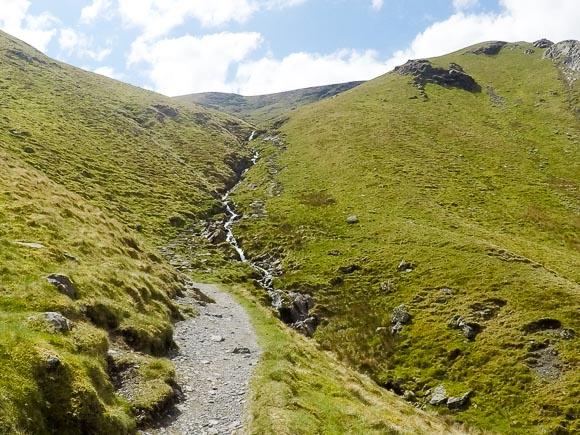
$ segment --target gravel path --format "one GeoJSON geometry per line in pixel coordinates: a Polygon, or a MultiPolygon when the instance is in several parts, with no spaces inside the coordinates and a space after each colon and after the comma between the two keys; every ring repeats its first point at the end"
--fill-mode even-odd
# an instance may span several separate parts
{"type": "Polygon", "coordinates": [[[195,284],[203,293],[217,301],[200,307],[194,299],[184,298],[178,302],[194,305],[199,312],[199,316],[176,323],[174,338],[180,349],[173,359],[176,368],[178,381],[186,398],[178,404],[176,415],[168,416],[165,426],[141,432],[145,434],[157,435],[166,434],[176,435],[187,434],[205,435],[214,434],[241,434],[243,430],[244,409],[247,396],[249,382],[261,351],[247,313],[230,295],[222,291],[216,285],[202,284],[195,284]]]}

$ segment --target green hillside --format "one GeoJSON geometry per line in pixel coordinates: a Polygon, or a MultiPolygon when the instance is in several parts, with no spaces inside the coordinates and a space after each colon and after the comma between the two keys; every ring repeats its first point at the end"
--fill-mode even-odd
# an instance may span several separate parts
{"type": "MultiPolygon", "coordinates": [[[[210,217],[223,216],[220,195],[234,184],[252,154],[245,141],[253,129],[243,121],[190,104],[177,101],[59,63],[4,33],[0,33],[0,397],[0,434],[129,434],[159,418],[179,397],[174,368],[166,356],[175,349],[172,322],[195,314],[193,307],[180,305],[171,299],[182,294],[199,298],[188,276],[172,267],[161,255],[171,245],[189,252],[190,267],[180,269],[214,281],[248,280],[249,266],[233,262],[227,245],[215,246],[183,230],[200,227],[210,217]],[[222,253],[210,262],[207,251],[222,253]]],[[[413,407],[338,362],[311,342],[282,327],[241,285],[236,287],[237,294],[252,316],[265,354],[252,383],[254,391],[247,408],[252,417],[247,429],[254,433],[307,433],[317,429],[330,433],[466,433],[461,429],[413,407]]]]}
{"type": "Polygon", "coordinates": [[[379,384],[402,393],[422,406],[475,426],[503,433],[577,433],[580,429],[580,195],[580,148],[578,43],[570,42],[568,59],[565,51],[556,63],[543,57],[545,50],[524,42],[506,45],[486,43],[426,62],[412,63],[341,95],[295,110],[284,125],[252,142],[263,156],[233,197],[244,217],[235,229],[249,257],[268,261],[281,260],[281,273],[274,282],[276,288],[312,294],[319,323],[314,339],[353,366],[371,375],[379,384]],[[429,404],[438,385],[443,385],[448,395],[472,394],[462,410],[429,404]]]}
{"type": "Polygon", "coordinates": [[[284,116],[289,112],[305,105],[329,98],[358,86],[364,82],[351,82],[339,84],[327,85],[271,94],[255,96],[244,96],[236,94],[213,92],[194,94],[176,97],[176,99],[201,105],[208,108],[222,111],[254,123],[262,123],[275,121],[284,116]]]}

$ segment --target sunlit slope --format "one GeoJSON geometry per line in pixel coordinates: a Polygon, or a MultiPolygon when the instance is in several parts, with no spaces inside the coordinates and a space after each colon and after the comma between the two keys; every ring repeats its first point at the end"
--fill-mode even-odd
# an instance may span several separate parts
{"type": "Polygon", "coordinates": [[[78,193],[133,227],[163,238],[171,234],[169,218],[175,224],[216,207],[215,192],[232,183],[244,157],[243,140],[250,132],[244,123],[228,116],[177,101],[54,61],[21,42],[3,33],[0,37],[0,139],[2,148],[17,155],[71,190],[78,193]]]}
{"type": "Polygon", "coordinates": [[[471,406],[453,415],[460,420],[505,433],[525,433],[542,429],[572,433],[579,429],[579,336],[567,340],[566,328],[580,333],[580,130],[577,109],[578,82],[571,84],[551,60],[541,58],[545,51],[526,43],[506,45],[497,55],[473,54],[474,47],[432,60],[434,66],[448,67],[454,61],[481,86],[480,93],[427,83],[423,92],[415,85],[413,77],[390,73],[339,96],[297,110],[280,130],[284,146],[275,148],[270,140],[260,142],[264,158],[248,177],[246,188],[238,190],[237,202],[248,217],[253,213],[251,203],[263,196],[267,218],[244,220],[239,227],[244,247],[253,254],[276,253],[281,245],[282,270],[276,285],[313,294],[321,322],[314,338],[383,384],[401,391],[413,391],[421,404],[427,402],[434,387],[442,383],[451,396],[472,390],[471,406]],[[398,336],[390,333],[392,310],[400,304],[406,304],[412,319],[398,336]],[[474,324],[479,331],[473,340],[467,340],[454,315],[474,324]],[[360,223],[349,225],[345,219],[356,214],[360,223]],[[557,320],[530,325],[543,319],[557,320]]]}

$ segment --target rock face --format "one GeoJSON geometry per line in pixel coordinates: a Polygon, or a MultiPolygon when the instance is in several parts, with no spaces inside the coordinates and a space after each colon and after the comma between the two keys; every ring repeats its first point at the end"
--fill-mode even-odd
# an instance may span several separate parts
{"type": "Polygon", "coordinates": [[[66,275],[56,274],[52,274],[47,277],[48,281],[55,286],[56,289],[61,293],[71,298],[71,299],[75,299],[79,296],[76,288],[72,281],[66,275]]]}
{"type": "Polygon", "coordinates": [[[309,295],[305,294],[290,292],[284,300],[283,299],[278,309],[281,320],[307,337],[311,337],[314,333],[318,324],[318,318],[310,314],[310,312],[314,306],[313,298],[309,295]]]}
{"type": "Polygon", "coordinates": [[[429,60],[422,59],[420,60],[410,60],[403,65],[395,68],[394,72],[400,75],[409,75],[414,76],[415,85],[420,89],[424,89],[425,84],[430,83],[439,85],[448,88],[456,88],[465,90],[471,92],[481,92],[481,86],[457,64],[451,64],[449,69],[434,67],[429,60]]]}
{"type": "Polygon", "coordinates": [[[547,39],[543,38],[543,39],[538,40],[533,43],[533,46],[537,48],[543,49],[548,48],[554,45],[555,44],[551,41],[547,39]]]}
{"type": "Polygon", "coordinates": [[[429,399],[429,404],[434,406],[438,406],[443,404],[446,403],[447,399],[447,395],[445,387],[442,385],[438,385],[434,390],[430,400],[429,399]]]}
{"type": "Polygon", "coordinates": [[[507,42],[501,41],[495,41],[483,46],[478,48],[469,52],[469,53],[479,55],[497,55],[506,44],[507,46],[507,42]]]}
{"type": "Polygon", "coordinates": [[[573,71],[580,72],[580,41],[574,40],[566,40],[553,45],[544,53],[543,58],[551,59],[564,65],[573,71]]]}

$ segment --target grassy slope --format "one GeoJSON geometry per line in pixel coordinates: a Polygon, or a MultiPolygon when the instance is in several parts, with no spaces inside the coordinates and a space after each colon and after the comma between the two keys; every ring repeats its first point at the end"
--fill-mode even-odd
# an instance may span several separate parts
{"type": "Polygon", "coordinates": [[[277,160],[271,158],[280,152],[262,141],[263,159],[248,175],[246,187],[235,196],[245,214],[252,214],[249,203],[262,195],[270,218],[246,220],[238,226],[245,248],[254,254],[283,247],[283,274],[277,285],[314,293],[323,322],[314,338],[342,358],[384,383],[400,378],[421,397],[427,389],[443,383],[451,394],[474,390],[471,408],[454,416],[461,421],[507,433],[528,433],[535,430],[574,432],[580,425],[578,339],[567,341],[548,333],[525,335],[521,329],[526,323],[547,317],[559,319],[565,326],[580,332],[580,271],[579,122],[570,109],[568,89],[551,61],[541,59],[542,49],[527,57],[522,50],[532,47],[525,43],[493,57],[456,53],[434,60],[439,65],[457,62],[484,87],[480,95],[428,84],[425,102],[408,77],[388,74],[351,91],[296,111],[280,131],[288,147],[277,160]],[[452,315],[475,316],[472,305],[493,298],[507,302],[494,319],[479,322],[485,327],[474,342],[467,342],[459,332],[446,327],[452,315]],[[529,340],[544,341],[548,338],[561,357],[563,372],[557,380],[543,379],[527,366],[529,340]],[[402,302],[409,307],[414,320],[397,339],[375,328],[390,325],[390,311],[402,302]],[[276,174],[275,165],[281,170],[274,180],[283,184],[284,194],[270,198],[268,174],[276,174]],[[338,267],[356,263],[363,269],[334,283],[338,267]],[[506,100],[505,104],[493,104],[484,89],[489,84],[506,100]],[[402,258],[414,263],[417,268],[409,274],[396,272],[402,258]],[[344,219],[355,213],[361,218],[358,225],[348,226],[344,219]],[[382,291],[380,283],[391,281],[391,291],[382,291]],[[453,295],[445,298],[441,288],[449,287],[453,295]],[[326,255],[330,249],[343,253],[338,257],[326,255]]]}
{"type": "MultiPolygon", "coordinates": [[[[183,278],[161,260],[152,248],[152,243],[165,243],[180,230],[170,225],[169,218],[178,215],[195,222],[218,211],[214,191],[230,183],[234,176],[230,167],[246,153],[240,138],[248,133],[245,123],[195,106],[187,105],[55,62],[5,34],[0,34],[0,241],[0,397],[0,433],[127,433],[133,431],[142,411],[153,410],[172,394],[173,367],[162,356],[171,345],[171,320],[179,315],[169,298],[183,288],[183,278]],[[130,403],[116,394],[107,373],[110,348],[119,365],[132,367],[137,380],[130,403]],[[62,334],[29,317],[47,311],[59,311],[75,323],[71,332],[62,334]],[[79,289],[78,301],[61,295],[45,280],[50,273],[66,273],[79,289]],[[177,119],[160,115],[153,105],[167,105],[179,110],[177,119]],[[24,247],[15,242],[43,243],[44,249],[24,247]]],[[[429,432],[433,427],[448,431],[446,425],[404,404],[343,367],[299,337],[285,331],[270,317],[246,298],[247,308],[253,312],[266,355],[255,380],[256,395],[252,403],[252,432],[275,432],[272,417],[293,432],[368,433],[380,431],[429,432]]],[[[186,241],[184,248],[205,267],[207,243],[186,241]]],[[[248,275],[245,266],[212,259],[233,277],[248,275]]]]}
{"type": "Polygon", "coordinates": [[[363,82],[351,82],[347,83],[336,84],[302,89],[273,94],[254,96],[245,96],[217,92],[194,94],[177,97],[177,99],[201,105],[213,109],[219,110],[255,123],[261,123],[275,120],[287,114],[287,112],[322,99],[328,98],[357,86],[363,82]]]}
{"type": "Polygon", "coordinates": [[[151,243],[167,242],[177,231],[169,218],[196,219],[220,207],[214,192],[236,179],[232,167],[246,155],[243,140],[248,127],[241,121],[136,88],[53,61],[14,38],[0,32],[0,265],[0,396],[0,433],[128,433],[143,410],[153,409],[172,395],[173,368],[167,360],[157,358],[172,346],[172,321],[180,315],[169,298],[184,288],[184,279],[156,255],[151,243]],[[118,363],[134,367],[136,386],[130,403],[116,395],[107,372],[106,354],[111,345],[121,354],[118,363]],[[58,311],[75,323],[72,332],[62,334],[40,321],[26,320],[45,311],[58,311]],[[78,301],[60,294],[45,279],[51,273],[67,273],[78,289],[78,301]],[[26,248],[15,242],[43,243],[44,249],[26,248]],[[54,357],[61,363],[57,368],[47,362],[54,357]],[[162,106],[170,106],[178,111],[176,115],[162,106]],[[79,261],[67,259],[66,254],[74,255],[79,261]]]}

